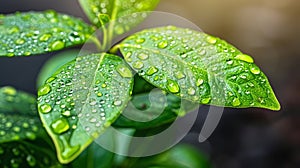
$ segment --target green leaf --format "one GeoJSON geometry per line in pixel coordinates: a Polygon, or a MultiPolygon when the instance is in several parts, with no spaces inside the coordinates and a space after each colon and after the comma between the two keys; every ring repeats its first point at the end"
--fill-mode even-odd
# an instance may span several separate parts
{"type": "Polygon", "coordinates": [[[0,56],[26,56],[60,50],[64,48],[73,46],[85,43],[90,36],[94,32],[94,28],[88,25],[81,20],[64,14],[59,14],[53,11],[47,11],[45,12],[37,12],[19,13],[8,15],[0,15],[0,56]]]}
{"type": "Polygon", "coordinates": [[[53,73],[57,71],[60,67],[69,62],[73,60],[78,56],[80,51],[78,50],[71,50],[69,51],[63,52],[57,55],[56,55],[50,59],[45,63],[40,71],[38,76],[37,79],[37,88],[44,84],[47,79],[52,76],[53,73]]]}
{"type": "MultiPolygon", "coordinates": [[[[104,14],[108,16],[107,19],[108,17],[112,20],[126,16],[128,16],[134,13],[140,12],[151,11],[156,7],[159,2],[159,0],[146,0],[148,1],[142,0],[79,0],[80,3],[83,9],[89,18],[92,22],[92,23],[98,27],[102,26],[101,22],[106,23],[107,23],[103,17],[100,17],[104,14]]],[[[123,23],[125,25],[130,21],[128,20],[123,23]]]]}
{"type": "Polygon", "coordinates": [[[98,144],[94,142],[83,152],[82,152],[80,156],[71,163],[72,167],[73,168],[80,168],[84,167],[91,168],[109,168],[113,167],[114,153],[112,153],[104,149],[98,144]]]}
{"type": "Polygon", "coordinates": [[[86,56],[79,56],[76,60],[66,64],[62,67],[51,77],[47,81],[39,90],[38,95],[38,109],[43,123],[48,133],[51,137],[56,147],[58,158],[61,163],[68,163],[74,159],[96,138],[119,116],[129,101],[132,88],[132,74],[130,69],[120,57],[113,55],[103,53],[101,54],[94,54],[86,56]]]}
{"type": "Polygon", "coordinates": [[[221,39],[199,32],[188,29],[179,28],[172,26],[164,27],[145,30],[137,33],[124,40],[119,46],[121,51],[129,65],[150,83],[164,90],[186,99],[204,104],[208,104],[220,106],[240,108],[255,107],[260,107],[275,110],[280,110],[280,105],[264,73],[253,63],[253,59],[248,55],[242,53],[234,47],[221,39]]]}
{"type": "Polygon", "coordinates": [[[36,101],[35,97],[29,94],[16,90],[12,87],[7,86],[0,88],[0,143],[20,140],[25,139],[33,140],[40,136],[46,135],[43,128],[42,130],[42,125],[38,116],[36,105],[36,101]]]}
{"type": "Polygon", "coordinates": [[[157,127],[173,122],[177,117],[178,115],[182,116],[200,106],[199,105],[179,98],[171,94],[166,94],[160,90],[154,90],[150,93],[147,93],[134,95],[132,100],[123,112],[123,115],[120,116],[113,125],[119,127],[126,127],[138,129],[145,129],[157,127]]]}
{"type": "Polygon", "coordinates": [[[58,162],[55,155],[55,152],[39,144],[26,142],[24,141],[20,141],[18,142],[1,143],[0,146],[0,159],[1,157],[0,163],[1,167],[34,167],[45,168],[52,167],[56,167],[58,168],[63,166],[58,163],[58,162]]]}
{"type": "MultiPolygon", "coordinates": [[[[201,153],[197,150],[191,146],[187,145],[180,144],[165,152],[154,156],[146,157],[138,159],[133,165],[133,167],[140,167],[171,168],[175,167],[178,168],[209,168],[211,167],[205,154],[201,153]]],[[[129,166],[135,158],[130,158],[126,161],[129,166]]]]}

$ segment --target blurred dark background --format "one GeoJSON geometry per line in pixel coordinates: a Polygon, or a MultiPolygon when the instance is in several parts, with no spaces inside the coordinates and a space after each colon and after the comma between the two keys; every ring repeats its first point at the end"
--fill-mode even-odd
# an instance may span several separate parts
{"type": "MultiPolygon", "coordinates": [[[[206,142],[201,144],[197,142],[197,137],[209,107],[201,108],[197,122],[189,135],[182,141],[192,143],[207,154],[214,166],[218,168],[300,168],[300,114],[298,108],[300,104],[300,46],[299,42],[300,36],[300,0],[227,0],[223,1],[215,0],[186,0],[182,1],[172,0],[162,0],[157,10],[177,14],[195,23],[205,32],[223,38],[254,58],[256,63],[267,75],[282,106],[281,110],[277,112],[261,109],[226,109],[216,130],[206,142]]],[[[11,85],[18,89],[34,93],[36,92],[35,81],[39,70],[45,61],[56,53],[42,55],[25,58],[0,58],[0,86],[11,85]]],[[[0,14],[6,14],[21,11],[41,10],[52,9],[75,16],[81,17],[87,21],[77,2],[73,0],[0,0],[0,14]]]]}

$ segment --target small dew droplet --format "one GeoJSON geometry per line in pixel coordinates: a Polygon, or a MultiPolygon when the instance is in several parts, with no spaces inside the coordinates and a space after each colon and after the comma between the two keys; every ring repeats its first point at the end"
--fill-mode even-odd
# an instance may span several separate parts
{"type": "Polygon", "coordinates": [[[143,62],[139,61],[137,61],[133,63],[133,66],[135,69],[139,69],[143,68],[144,65],[143,62]]]}
{"type": "Polygon", "coordinates": [[[156,73],[157,71],[158,73],[158,69],[156,67],[152,66],[146,71],[146,74],[150,76],[156,73]]]}
{"type": "Polygon", "coordinates": [[[65,47],[65,43],[64,42],[59,40],[60,41],[56,41],[51,44],[51,49],[54,51],[62,49],[65,47]]]}
{"type": "Polygon", "coordinates": [[[208,43],[215,44],[217,42],[217,38],[211,36],[207,36],[206,40],[208,43]]]}
{"type": "Polygon", "coordinates": [[[143,38],[138,38],[140,39],[136,39],[136,43],[139,43],[140,44],[145,42],[145,39],[143,38]]]}
{"type": "Polygon", "coordinates": [[[232,105],[235,107],[240,105],[241,103],[239,99],[240,98],[234,98],[232,102],[232,105]]]}
{"type": "Polygon", "coordinates": [[[45,114],[50,112],[52,109],[52,107],[48,104],[42,104],[44,105],[40,105],[39,108],[39,112],[44,113],[45,113],[45,114]]]}
{"type": "Polygon", "coordinates": [[[158,42],[158,47],[162,49],[166,48],[168,46],[168,42],[167,41],[163,41],[159,43],[158,42]]]}
{"type": "Polygon", "coordinates": [[[28,164],[28,165],[32,167],[36,165],[36,160],[32,155],[28,155],[26,158],[26,160],[28,164]]]}
{"type": "Polygon", "coordinates": [[[45,85],[39,89],[38,94],[38,96],[42,96],[47,94],[51,91],[51,87],[47,84],[45,85]]]}
{"type": "Polygon", "coordinates": [[[261,71],[260,70],[258,67],[253,67],[250,69],[251,73],[252,73],[256,75],[260,74],[261,71]]]}
{"type": "Polygon", "coordinates": [[[194,88],[190,87],[188,90],[188,94],[191,95],[195,95],[196,91],[194,88]]]}
{"type": "Polygon", "coordinates": [[[201,101],[202,104],[208,104],[210,102],[211,98],[203,98],[201,101]]]}
{"type": "Polygon", "coordinates": [[[202,85],[204,82],[204,80],[202,79],[197,79],[196,84],[198,86],[202,85]]]}
{"type": "Polygon", "coordinates": [[[238,54],[235,58],[239,60],[244,61],[249,63],[253,63],[254,61],[252,57],[248,55],[244,54],[238,54]]]}
{"type": "Polygon", "coordinates": [[[16,95],[16,91],[17,92],[15,88],[8,86],[2,88],[3,91],[1,91],[5,94],[12,96],[16,95]]]}
{"type": "Polygon", "coordinates": [[[115,100],[113,104],[116,106],[120,106],[122,103],[122,101],[118,100],[116,102],[115,100]]]}
{"type": "Polygon", "coordinates": [[[145,60],[149,58],[148,54],[144,53],[140,53],[137,57],[142,60],[145,60]]]}
{"type": "Polygon", "coordinates": [[[124,65],[120,64],[122,65],[118,65],[117,67],[117,71],[122,77],[127,78],[131,78],[132,77],[132,73],[131,70],[124,65]]]}
{"type": "Polygon", "coordinates": [[[177,71],[175,72],[175,76],[177,79],[181,79],[185,78],[185,74],[181,73],[183,72],[177,71]]]}

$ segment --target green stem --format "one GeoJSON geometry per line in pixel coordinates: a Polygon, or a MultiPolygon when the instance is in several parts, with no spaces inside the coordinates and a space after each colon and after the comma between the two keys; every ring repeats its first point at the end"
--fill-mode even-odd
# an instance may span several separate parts
{"type": "Polygon", "coordinates": [[[101,51],[102,49],[102,47],[101,43],[97,37],[93,36],[90,37],[90,38],[92,42],[96,45],[97,49],[101,51]]]}

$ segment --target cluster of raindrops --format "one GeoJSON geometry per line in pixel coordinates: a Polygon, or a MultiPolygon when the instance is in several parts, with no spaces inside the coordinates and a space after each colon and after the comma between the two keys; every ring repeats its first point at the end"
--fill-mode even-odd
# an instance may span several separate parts
{"type": "Polygon", "coordinates": [[[0,89],[0,122],[0,141],[27,139],[34,140],[36,137],[42,130],[40,129],[42,126],[37,115],[36,104],[35,98],[31,95],[16,90],[12,87],[7,86],[0,89]]]}
{"type": "Polygon", "coordinates": [[[62,151],[62,157],[68,158],[75,154],[90,138],[97,137],[101,131],[112,123],[125,106],[129,98],[132,82],[132,75],[130,70],[120,57],[104,54],[93,54],[95,55],[80,56],[74,61],[67,64],[58,71],[55,76],[50,77],[42,87],[38,90],[38,109],[45,123],[44,124],[50,128],[52,134],[56,136],[56,141],[62,141],[59,144],[62,151]],[[85,136],[85,141],[74,141],[73,145],[70,141],[88,133],[89,136],[85,136]]]}
{"type": "Polygon", "coordinates": [[[92,28],[79,19],[63,14],[59,14],[53,11],[49,11],[45,12],[39,12],[17,13],[13,15],[8,15],[0,19],[2,23],[0,26],[0,56],[27,56],[35,54],[39,54],[47,52],[59,50],[68,47],[84,43],[90,35],[94,32],[93,28],[92,28]]]}
{"type": "Polygon", "coordinates": [[[230,44],[218,38],[206,34],[202,32],[197,32],[193,30],[174,27],[173,25],[165,27],[150,29],[139,32],[128,38],[124,42],[121,51],[125,59],[138,73],[157,86],[169,92],[191,100],[206,104],[210,103],[215,105],[239,107],[254,106],[261,107],[267,100],[265,95],[271,94],[269,85],[266,78],[257,66],[255,65],[252,57],[242,53],[230,44]]]}
{"type": "Polygon", "coordinates": [[[8,158],[6,159],[1,159],[0,161],[0,165],[4,167],[18,168],[27,167],[49,167],[53,166],[58,163],[57,162],[54,155],[55,155],[54,151],[49,151],[51,152],[47,153],[39,148],[41,147],[34,146],[28,143],[18,142],[11,142],[7,143],[4,143],[0,144],[0,157],[3,158],[8,158]]]}

